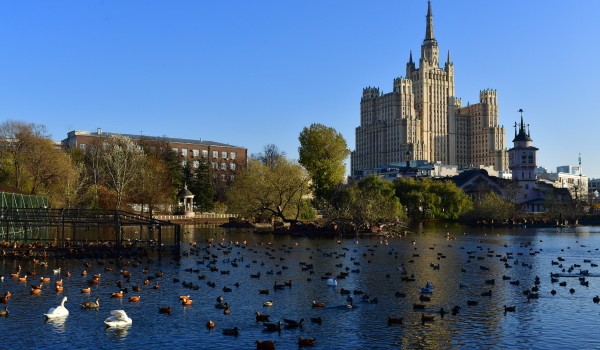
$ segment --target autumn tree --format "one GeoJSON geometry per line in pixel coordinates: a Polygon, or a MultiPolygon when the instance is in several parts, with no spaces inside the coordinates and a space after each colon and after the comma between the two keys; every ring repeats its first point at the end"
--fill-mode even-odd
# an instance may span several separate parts
{"type": "Polygon", "coordinates": [[[299,162],[309,173],[311,177],[315,196],[320,199],[328,199],[335,187],[339,185],[344,181],[346,168],[344,162],[350,153],[345,140],[342,135],[332,128],[322,124],[314,123],[309,127],[302,130],[299,137],[300,144],[299,149],[299,162]]]}
{"type": "Polygon", "coordinates": [[[298,164],[290,161],[285,158],[279,158],[272,166],[268,166],[257,160],[250,160],[247,168],[239,174],[236,180],[227,191],[227,202],[230,212],[241,214],[248,217],[260,218],[266,220],[277,218],[285,222],[296,222],[304,208],[305,197],[309,192],[309,177],[305,170],[298,164]]]}

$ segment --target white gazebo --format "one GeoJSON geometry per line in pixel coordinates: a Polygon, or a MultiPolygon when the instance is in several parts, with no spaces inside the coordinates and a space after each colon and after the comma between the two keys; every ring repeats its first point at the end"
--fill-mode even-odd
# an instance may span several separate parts
{"type": "Polygon", "coordinates": [[[195,215],[193,208],[193,198],[196,196],[192,192],[188,190],[186,183],[183,189],[181,189],[177,195],[178,204],[178,208],[181,213],[187,217],[194,217],[195,215]]]}

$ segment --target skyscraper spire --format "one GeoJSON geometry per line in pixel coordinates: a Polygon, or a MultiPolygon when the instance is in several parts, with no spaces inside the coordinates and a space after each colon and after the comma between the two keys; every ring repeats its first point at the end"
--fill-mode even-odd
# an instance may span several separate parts
{"type": "Polygon", "coordinates": [[[409,64],[412,64],[413,63],[412,50],[410,50],[409,59],[409,64]]]}
{"type": "Polygon", "coordinates": [[[425,40],[435,40],[434,38],[433,21],[433,17],[431,9],[431,3],[432,2],[428,1],[428,10],[426,18],[427,18],[426,23],[426,35],[425,40]]]}
{"type": "Polygon", "coordinates": [[[430,64],[434,66],[438,66],[439,61],[438,46],[436,39],[434,38],[433,21],[433,17],[431,7],[431,3],[432,2],[428,1],[428,9],[426,19],[426,35],[421,47],[421,60],[425,60],[430,64]]]}

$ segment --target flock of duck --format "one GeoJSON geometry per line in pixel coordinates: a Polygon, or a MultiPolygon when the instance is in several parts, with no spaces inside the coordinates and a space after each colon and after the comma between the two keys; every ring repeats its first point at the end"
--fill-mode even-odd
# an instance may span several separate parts
{"type": "MultiPolygon", "coordinates": [[[[274,349],[283,332],[299,330],[304,334],[305,321],[315,328],[327,323],[327,310],[351,310],[362,307],[378,307],[384,312],[381,322],[389,327],[406,324],[427,326],[449,315],[457,318],[465,308],[475,308],[498,294],[498,285],[503,284],[517,288],[524,285],[522,303],[535,302],[544,291],[542,280],[538,275],[527,282],[511,272],[516,269],[532,269],[530,259],[541,252],[531,241],[515,247],[504,245],[504,249],[481,242],[470,249],[453,246],[454,239],[447,234],[447,245],[422,245],[415,239],[406,251],[388,247],[387,239],[379,238],[356,241],[349,245],[338,241],[339,249],[321,249],[318,245],[293,243],[276,244],[265,242],[230,241],[217,236],[200,243],[190,242],[180,258],[169,260],[172,272],[152,271],[154,260],[109,260],[81,261],[81,271],[75,276],[62,265],[51,271],[47,262],[32,259],[28,261],[15,261],[17,268],[9,277],[21,292],[28,285],[30,296],[64,295],[59,305],[42,314],[46,319],[64,319],[69,317],[68,300],[83,294],[83,300],[77,308],[81,310],[101,310],[101,299],[117,299],[121,308],[110,310],[110,316],[104,320],[104,326],[110,328],[132,327],[133,322],[121,300],[131,304],[143,303],[150,291],[186,291],[170,301],[180,303],[182,308],[192,308],[196,299],[205,305],[213,300],[215,310],[204,323],[210,333],[219,328],[219,322],[226,324],[218,331],[224,336],[244,336],[240,319],[227,318],[235,309],[248,310],[248,305],[240,305],[253,299],[253,322],[260,327],[264,337],[255,340],[257,349],[274,349]],[[274,319],[266,310],[273,310],[282,294],[297,288],[310,288],[328,290],[319,294],[323,299],[306,300],[305,314],[297,318],[283,317],[285,306],[277,309],[278,319],[274,319]],[[345,282],[353,275],[360,275],[363,266],[380,256],[394,263],[385,273],[384,288],[365,285],[366,289],[348,288],[354,284],[345,282]],[[463,257],[459,273],[481,276],[481,281],[471,286],[460,276],[443,275],[438,272],[445,269],[444,258],[459,248],[463,257]],[[456,289],[462,302],[443,306],[442,298],[436,298],[437,294],[447,294],[456,289]],[[315,262],[317,257],[330,262],[324,267],[315,262]],[[288,260],[297,262],[297,266],[285,264],[288,260]],[[28,267],[28,272],[22,269],[20,263],[28,267]],[[378,306],[380,299],[386,301],[384,305],[378,306]],[[500,262],[489,263],[494,258],[500,262]],[[250,284],[255,290],[246,289],[250,284]],[[371,295],[376,291],[382,295],[371,295]],[[238,297],[227,297],[237,293],[238,297]]],[[[591,259],[569,263],[560,256],[548,263],[556,269],[548,279],[552,289],[545,292],[551,295],[557,295],[557,288],[569,286],[569,294],[575,293],[575,287],[566,278],[576,277],[580,286],[589,287],[589,277],[597,276],[589,270],[597,266],[591,259]]],[[[12,294],[8,289],[8,284],[2,276],[0,286],[6,289],[0,301],[6,305],[0,312],[0,317],[8,317],[12,294]]],[[[312,346],[318,344],[317,338],[295,332],[297,346],[312,346]]],[[[161,298],[163,304],[153,303],[157,314],[171,315],[177,309],[161,298]]],[[[517,305],[496,306],[499,313],[507,314],[517,312],[517,305]]],[[[600,304],[600,295],[591,300],[600,304]]]]}

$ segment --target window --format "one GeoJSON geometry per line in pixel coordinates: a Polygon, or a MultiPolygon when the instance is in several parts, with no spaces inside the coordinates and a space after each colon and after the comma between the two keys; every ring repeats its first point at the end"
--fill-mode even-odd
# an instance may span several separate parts
{"type": "Polygon", "coordinates": [[[226,170],[227,168],[227,163],[223,162],[222,161],[220,168],[222,170],[226,170]]]}
{"type": "Polygon", "coordinates": [[[194,169],[198,169],[200,165],[200,162],[196,160],[194,161],[193,162],[193,167],[194,169]]]}
{"type": "Polygon", "coordinates": [[[235,160],[236,156],[236,152],[230,152],[230,158],[233,160],[235,160]]]}
{"type": "Polygon", "coordinates": [[[211,165],[212,169],[217,169],[217,163],[215,162],[211,162],[211,165]]]}
{"type": "Polygon", "coordinates": [[[182,156],[187,157],[187,149],[182,149],[181,152],[182,156]]]}
{"type": "Polygon", "coordinates": [[[202,157],[207,158],[208,158],[208,150],[202,150],[202,157]]]}
{"type": "Polygon", "coordinates": [[[213,159],[214,158],[218,158],[218,151],[213,151],[212,154],[213,159]]]}
{"type": "Polygon", "coordinates": [[[181,161],[181,163],[182,167],[186,167],[187,166],[187,162],[188,161],[185,160],[181,161]]]}
{"type": "Polygon", "coordinates": [[[200,151],[196,149],[192,150],[193,157],[199,157],[200,151]]]}
{"type": "Polygon", "coordinates": [[[80,144],[79,146],[81,150],[85,150],[86,148],[86,144],[80,144]]]}
{"type": "Polygon", "coordinates": [[[178,153],[178,148],[172,148],[172,151],[176,153],[178,153]]]}
{"type": "Polygon", "coordinates": [[[236,168],[236,164],[234,163],[230,163],[230,170],[235,170],[236,168]]]}
{"type": "Polygon", "coordinates": [[[221,158],[226,159],[227,159],[227,153],[226,151],[222,151],[221,154],[221,158]]]}

